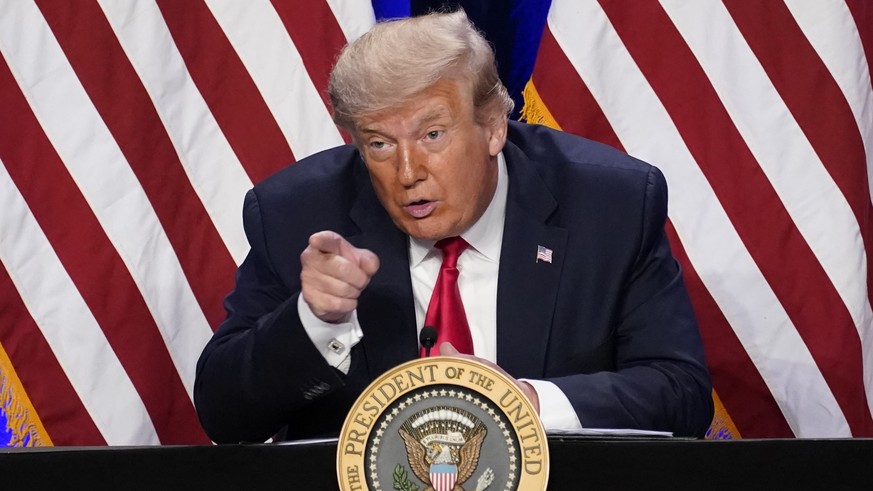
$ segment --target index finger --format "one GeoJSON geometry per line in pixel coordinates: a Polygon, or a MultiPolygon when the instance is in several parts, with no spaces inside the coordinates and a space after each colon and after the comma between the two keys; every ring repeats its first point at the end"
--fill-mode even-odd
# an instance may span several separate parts
{"type": "Polygon", "coordinates": [[[328,254],[340,254],[342,243],[346,241],[342,236],[332,231],[327,230],[318,232],[310,236],[309,241],[309,245],[316,249],[320,252],[328,254]]]}
{"type": "Polygon", "coordinates": [[[321,231],[310,236],[309,245],[321,253],[338,255],[363,269],[368,276],[372,276],[379,268],[379,259],[374,253],[368,250],[355,247],[342,236],[336,232],[330,231],[321,231]]]}

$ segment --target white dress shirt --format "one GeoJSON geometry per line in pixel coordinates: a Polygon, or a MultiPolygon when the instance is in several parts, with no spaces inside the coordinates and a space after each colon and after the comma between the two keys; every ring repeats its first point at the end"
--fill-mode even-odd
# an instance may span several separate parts
{"type": "MultiPolygon", "coordinates": [[[[497,287],[508,187],[508,178],[504,156],[501,152],[498,156],[498,180],[495,194],[483,215],[461,236],[470,246],[458,259],[459,280],[458,285],[471,333],[475,356],[497,363],[497,287]]],[[[298,309],[301,322],[315,345],[330,364],[347,374],[350,361],[350,350],[363,336],[355,311],[337,324],[326,323],[316,318],[300,294],[298,301],[298,309]]],[[[441,252],[434,247],[435,242],[409,238],[409,256],[417,329],[421,330],[442,262],[441,252]]],[[[553,383],[547,381],[524,379],[535,388],[540,401],[540,415],[546,430],[581,428],[581,424],[566,395],[553,383]]]]}

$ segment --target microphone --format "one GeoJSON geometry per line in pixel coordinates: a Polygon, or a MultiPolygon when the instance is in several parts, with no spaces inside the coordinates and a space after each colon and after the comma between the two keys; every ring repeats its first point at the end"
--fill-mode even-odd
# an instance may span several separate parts
{"type": "Polygon", "coordinates": [[[430,351],[432,347],[436,344],[438,334],[436,328],[428,325],[423,327],[420,333],[420,342],[421,346],[425,349],[425,357],[430,357],[430,351]]]}

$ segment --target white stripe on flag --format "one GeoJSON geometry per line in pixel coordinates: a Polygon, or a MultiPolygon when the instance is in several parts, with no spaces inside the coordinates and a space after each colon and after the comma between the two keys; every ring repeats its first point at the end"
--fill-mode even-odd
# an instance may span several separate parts
{"type": "MultiPolygon", "coordinates": [[[[867,260],[858,222],[844,195],[833,180],[740,32],[723,3],[715,0],[684,1],[680,0],[661,0],[662,5],[696,57],[743,138],[773,186],[795,224],[825,271],[849,311],[861,339],[869,339],[873,312],[866,293],[866,277],[858,273],[867,270],[867,260]],[[732,63],[722,62],[726,55],[732,63]]],[[[862,350],[865,380],[873,380],[873,352],[862,350]]],[[[868,408],[873,408],[873,390],[867,394],[868,408]]]]}
{"type": "MultiPolygon", "coordinates": [[[[861,134],[866,154],[868,186],[873,201],[873,89],[871,85],[870,72],[855,22],[844,0],[786,0],[786,4],[806,37],[818,54],[842,91],[850,107],[861,134]]],[[[868,391],[873,391],[873,385],[868,385],[868,391]]]]}
{"type": "MultiPolygon", "coordinates": [[[[868,189],[873,200],[873,87],[871,83],[869,68],[854,19],[845,2],[841,0],[786,0],[786,4],[803,32],[812,45],[835,80],[847,101],[859,130],[865,148],[868,189]]],[[[864,371],[864,383],[868,398],[868,406],[873,410],[873,362],[873,330],[869,319],[861,333],[862,351],[862,364],[869,369],[864,371]]]]}
{"type": "Polygon", "coordinates": [[[129,270],[154,318],[190,398],[192,394],[196,361],[212,332],[193,294],[171,245],[143,190],[109,131],[85,92],[49,27],[34,4],[10,0],[0,0],[0,9],[14,14],[0,17],[0,48],[37,118],[103,228],[129,270]]]}
{"type": "MultiPolygon", "coordinates": [[[[113,445],[160,444],[143,402],[85,302],[66,271],[1,161],[0,162],[0,230],[0,260],[5,266],[24,303],[91,418],[108,444],[113,445]]],[[[28,18],[34,12],[27,12],[28,18]]]]}
{"type": "Polygon", "coordinates": [[[276,11],[267,0],[253,0],[249,2],[239,2],[232,0],[207,0],[207,4],[247,69],[298,160],[324,149],[343,144],[340,134],[334,125],[329,113],[307,73],[302,59],[276,11]]]}
{"type": "Polygon", "coordinates": [[[596,0],[570,1],[554,0],[548,18],[550,30],[603,111],[627,152],[661,167],[671,184],[670,216],[692,263],[769,387],[796,435],[803,437],[826,436],[851,436],[846,419],[810,353],[782,306],[743,244],[705,177],[690,153],[669,115],[633,60],[596,0]],[[816,405],[806,404],[792,396],[800,390],[816,405]],[[784,370],[786,363],[795,369],[784,370]]]}
{"type": "Polygon", "coordinates": [[[331,10],[336,18],[345,37],[349,41],[355,40],[369,30],[375,24],[375,16],[371,2],[367,1],[353,0],[326,0],[331,10]]]}
{"type": "Polygon", "coordinates": [[[237,265],[241,263],[249,249],[239,215],[239,206],[252,183],[233,151],[193,81],[156,4],[151,2],[130,2],[123,0],[100,0],[99,3],[128,58],[142,81],[167,131],[192,185],[237,265]]]}

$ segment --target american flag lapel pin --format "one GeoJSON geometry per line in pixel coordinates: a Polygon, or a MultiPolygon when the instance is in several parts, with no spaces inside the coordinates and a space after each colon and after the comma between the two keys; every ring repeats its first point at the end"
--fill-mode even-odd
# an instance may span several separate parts
{"type": "Polygon", "coordinates": [[[537,245],[536,261],[537,263],[541,261],[549,263],[552,263],[552,258],[553,252],[552,250],[541,245],[537,245]]]}

